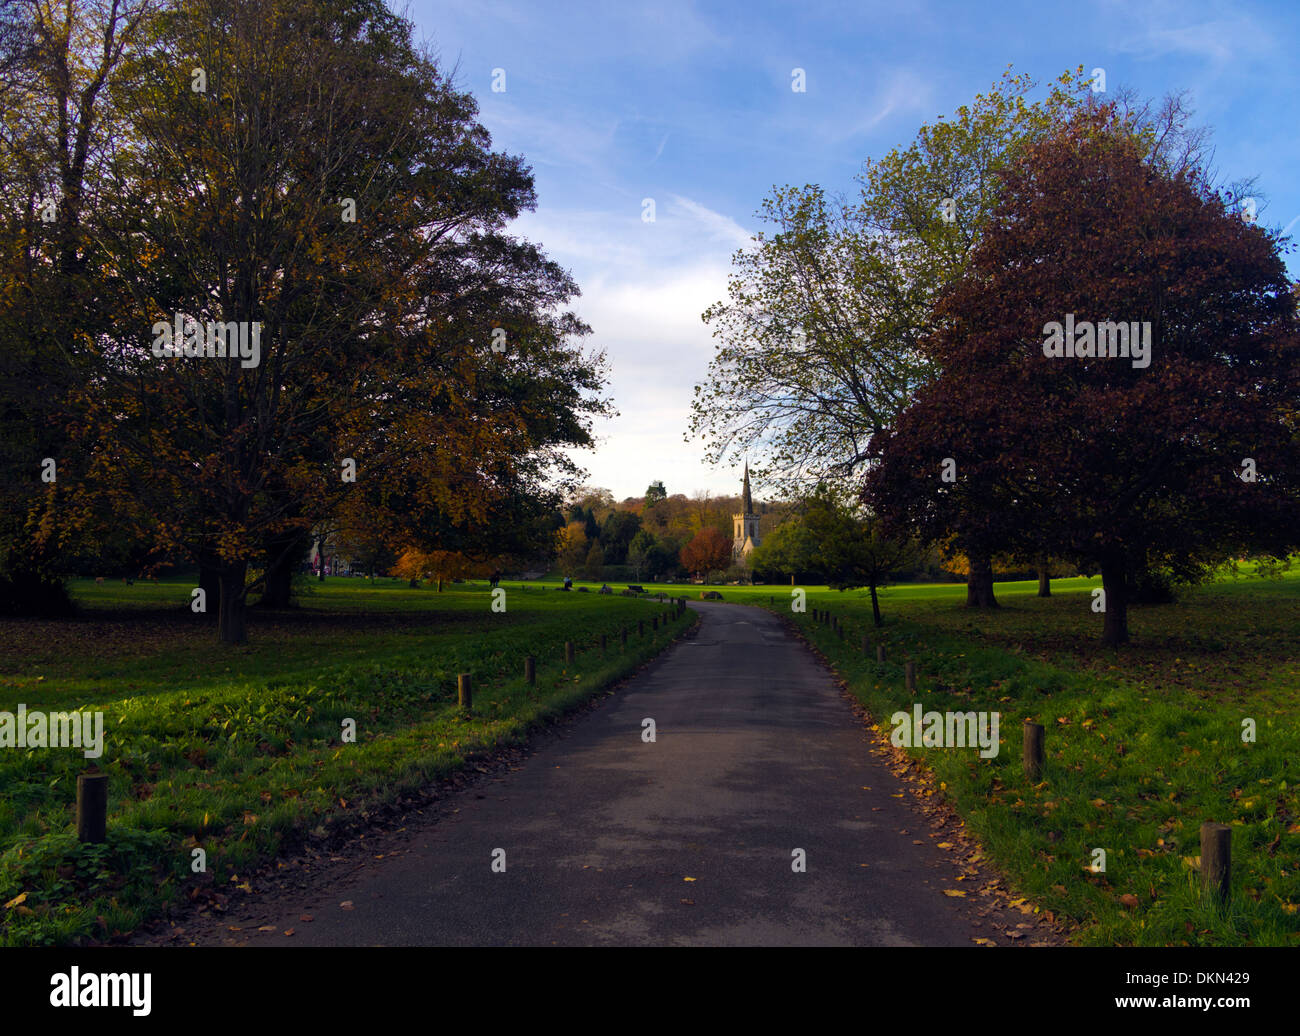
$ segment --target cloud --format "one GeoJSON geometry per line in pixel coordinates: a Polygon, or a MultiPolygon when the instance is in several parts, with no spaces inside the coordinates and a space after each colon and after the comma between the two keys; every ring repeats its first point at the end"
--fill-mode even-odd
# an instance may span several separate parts
{"type": "Polygon", "coordinates": [[[525,214],[513,226],[514,231],[542,245],[549,256],[572,270],[584,294],[571,307],[594,330],[586,343],[606,350],[610,363],[609,391],[621,416],[596,424],[597,451],[573,451],[574,460],[591,471],[589,482],[609,488],[618,498],[641,493],[652,478],[661,477],[686,493],[701,486],[733,492],[731,471],[715,473],[701,462],[699,444],[684,442],[695,384],[704,379],[714,351],[711,330],[700,318],[704,309],[726,296],[731,252],[749,241],[749,233],[734,220],[690,198],[672,194],[663,200],[656,223],[641,223],[639,205],[619,213],[586,209],[525,214]]]}
{"type": "Polygon", "coordinates": [[[752,234],[730,218],[714,211],[690,199],[675,194],[671,196],[674,203],[707,230],[713,239],[727,242],[735,248],[746,247],[751,243],[752,234]]]}

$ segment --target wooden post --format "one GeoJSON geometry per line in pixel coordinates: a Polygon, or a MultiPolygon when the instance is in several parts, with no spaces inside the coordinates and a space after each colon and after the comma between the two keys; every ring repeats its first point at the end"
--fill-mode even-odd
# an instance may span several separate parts
{"type": "Polygon", "coordinates": [[[638,620],[638,636],[643,636],[645,631],[644,628],[644,620],[638,620]]]}
{"type": "Polygon", "coordinates": [[[534,685],[536,681],[535,670],[535,656],[529,655],[524,658],[524,677],[526,682],[530,685],[534,685]]]}
{"type": "Polygon", "coordinates": [[[461,708],[468,712],[472,711],[472,678],[470,673],[460,673],[458,676],[458,701],[461,708]]]}
{"type": "Polygon", "coordinates": [[[1044,739],[1045,729],[1043,725],[1026,721],[1023,730],[1024,735],[1023,744],[1023,766],[1026,778],[1036,781],[1041,778],[1044,761],[1044,739]]]}
{"type": "Polygon", "coordinates": [[[905,679],[906,689],[908,693],[915,693],[915,666],[913,661],[909,660],[905,664],[905,679]]]}
{"type": "Polygon", "coordinates": [[[659,621],[657,616],[652,618],[652,631],[658,631],[659,621]]]}
{"type": "Polygon", "coordinates": [[[621,649],[624,653],[626,651],[628,632],[626,627],[621,629],[620,637],[621,643],[621,649]]]}
{"type": "Polygon", "coordinates": [[[885,660],[885,650],[883,644],[877,645],[877,663],[883,664],[885,660]]]}
{"type": "Polygon", "coordinates": [[[1221,902],[1228,900],[1230,889],[1231,826],[1210,822],[1204,822],[1200,828],[1201,850],[1201,877],[1203,890],[1211,893],[1221,902]]]}
{"type": "Polygon", "coordinates": [[[106,773],[92,772],[79,775],[77,779],[76,802],[76,816],[78,840],[82,842],[103,843],[106,839],[106,825],[108,778],[106,773]]]}
{"type": "Polygon", "coordinates": [[[575,654],[574,646],[573,642],[566,641],[564,646],[565,654],[565,659],[566,665],[570,665],[574,662],[575,654]]]}

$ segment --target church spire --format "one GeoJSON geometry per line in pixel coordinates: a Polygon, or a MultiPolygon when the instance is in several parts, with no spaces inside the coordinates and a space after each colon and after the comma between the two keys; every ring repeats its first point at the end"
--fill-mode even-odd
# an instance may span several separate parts
{"type": "Polygon", "coordinates": [[[744,470],[743,493],[743,513],[749,515],[754,513],[751,492],[747,460],[746,459],[744,470]]]}

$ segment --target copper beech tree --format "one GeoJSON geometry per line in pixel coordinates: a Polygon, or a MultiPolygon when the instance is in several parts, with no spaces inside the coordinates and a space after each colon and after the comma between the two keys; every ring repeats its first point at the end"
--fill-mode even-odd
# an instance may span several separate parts
{"type": "Polygon", "coordinates": [[[732,543],[722,532],[712,525],[706,525],[680,550],[680,564],[689,572],[701,574],[707,584],[710,571],[725,570],[732,562],[732,543]]]}
{"type": "Polygon", "coordinates": [[[1297,308],[1273,234],[1245,219],[1192,168],[1174,173],[1151,164],[1111,109],[1103,108],[1071,119],[1002,174],[1002,196],[966,273],[941,298],[937,310],[940,329],[924,345],[943,372],[875,443],[883,460],[867,477],[866,497],[895,524],[973,555],[1005,550],[1060,557],[1102,576],[1105,645],[1128,641],[1127,584],[1133,569],[1157,557],[1170,563],[1221,560],[1252,551],[1282,555],[1300,545],[1297,308]],[[1130,332],[1127,350],[1115,324],[1130,332]]]}

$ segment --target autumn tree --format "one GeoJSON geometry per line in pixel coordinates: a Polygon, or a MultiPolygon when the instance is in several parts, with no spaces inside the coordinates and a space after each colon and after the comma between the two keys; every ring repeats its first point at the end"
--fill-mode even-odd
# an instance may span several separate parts
{"type": "Polygon", "coordinates": [[[563,308],[577,291],[571,279],[533,245],[505,235],[504,225],[535,202],[531,175],[520,158],[492,152],[472,97],[454,90],[445,75],[411,42],[411,27],[377,0],[183,1],[159,16],[126,98],[137,142],[116,161],[113,200],[100,217],[99,234],[125,292],[115,330],[94,343],[94,388],[79,397],[80,443],[89,459],[85,495],[110,495],[163,552],[187,551],[220,580],[219,637],[230,644],[244,640],[250,566],[282,573],[271,556],[295,551],[321,522],[346,511],[345,529],[367,527],[389,544],[481,556],[495,548],[488,540],[536,527],[553,474],[571,482],[576,472],[564,449],[590,444],[590,416],[601,411],[602,360],[570,344],[589,330],[563,308]],[[243,326],[243,346],[261,329],[257,354],[168,355],[157,330],[174,318],[178,325],[243,326]]]}
{"type": "Polygon", "coordinates": [[[564,573],[577,573],[585,563],[590,550],[590,546],[583,522],[569,522],[560,533],[559,542],[558,564],[564,573]]]}
{"type": "MultiPolygon", "coordinates": [[[[697,386],[690,429],[705,440],[710,462],[747,453],[765,459],[764,481],[797,495],[827,477],[839,480],[859,476],[876,457],[869,444],[909,405],[916,391],[939,373],[935,357],[920,346],[937,325],[933,306],[940,290],[962,274],[996,201],[997,173],[1071,111],[1093,102],[1089,82],[1081,69],[1061,75],[1044,99],[1031,101],[1032,79],[1008,71],[996,85],[949,118],[922,126],[911,144],[863,165],[856,199],[834,200],[818,185],[777,188],[763,203],[759,217],[772,228],[736,256],[727,296],[702,314],[719,342],[705,382],[697,386]]],[[[1148,148],[1175,165],[1191,161],[1200,155],[1201,136],[1188,129],[1185,107],[1177,96],[1154,108],[1125,93],[1134,126],[1148,148]]],[[[985,557],[974,556],[967,602],[974,606],[995,606],[991,569],[985,557]]]]}
{"type": "Polygon", "coordinates": [[[1203,563],[1255,550],[1281,557],[1300,544],[1300,447],[1295,434],[1297,351],[1296,307],[1278,250],[1278,234],[1244,220],[1196,167],[1172,173],[1153,160],[1120,113],[1107,106],[1075,116],[1001,174],[1002,196],[965,273],[938,303],[940,329],[929,341],[942,373],[875,443],[883,461],[868,477],[868,496],[898,527],[952,540],[963,552],[991,554],[1001,544],[1021,554],[1051,553],[1103,577],[1104,644],[1126,642],[1130,575],[1157,556],[1175,564],[1203,563]]]}
{"type": "Polygon", "coordinates": [[[680,562],[688,571],[701,574],[707,586],[710,571],[725,570],[732,562],[732,541],[713,525],[705,525],[680,551],[680,562]]]}

